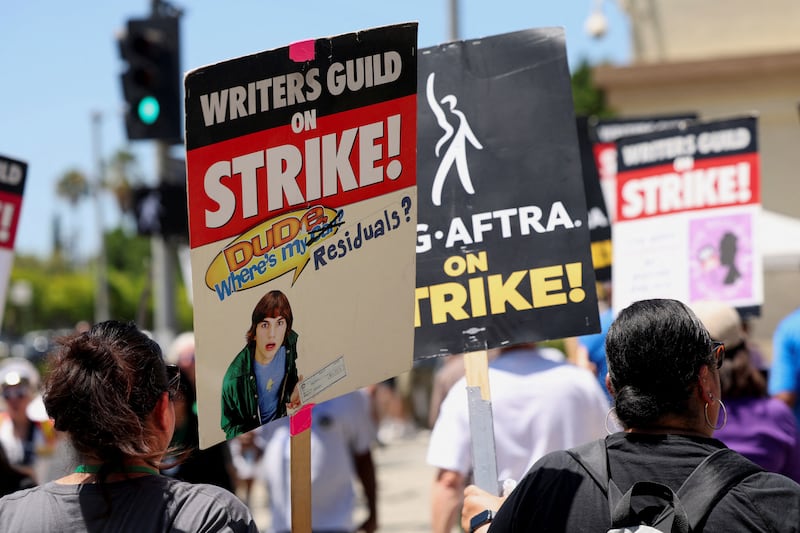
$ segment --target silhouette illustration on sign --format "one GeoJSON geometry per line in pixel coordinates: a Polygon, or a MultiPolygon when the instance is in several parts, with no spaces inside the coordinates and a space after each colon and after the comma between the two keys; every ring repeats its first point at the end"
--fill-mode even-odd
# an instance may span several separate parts
{"type": "Polygon", "coordinates": [[[437,206],[441,206],[441,195],[445,180],[454,164],[464,190],[469,194],[474,194],[474,188],[471,182],[466,156],[466,141],[479,150],[483,148],[470,127],[463,112],[456,109],[457,100],[455,96],[450,94],[442,98],[439,102],[449,105],[449,111],[458,118],[459,122],[456,130],[448,121],[445,112],[436,100],[433,87],[435,73],[428,75],[426,91],[427,101],[437,120],[438,125],[443,129],[444,133],[435,146],[435,155],[439,157],[440,150],[446,143],[450,141],[442,157],[433,181],[431,201],[437,206]]]}
{"type": "Polygon", "coordinates": [[[728,267],[728,271],[724,281],[724,285],[730,285],[736,282],[742,276],[735,264],[737,252],[737,236],[731,232],[726,232],[723,236],[720,242],[720,264],[728,267]]]}

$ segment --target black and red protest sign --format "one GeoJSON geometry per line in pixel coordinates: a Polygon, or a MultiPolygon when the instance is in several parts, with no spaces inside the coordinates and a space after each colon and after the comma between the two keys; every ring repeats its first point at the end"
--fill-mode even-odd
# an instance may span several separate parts
{"type": "Polygon", "coordinates": [[[319,402],[405,372],[412,365],[416,211],[417,24],[407,23],[306,41],[196,69],[186,75],[187,187],[197,360],[198,402],[201,444],[205,447],[281,416],[294,388],[302,405],[319,402]],[[252,375],[260,399],[282,394],[275,402],[243,407],[251,396],[236,382],[257,363],[276,375],[252,375]],[[261,340],[252,322],[265,313],[267,318],[282,318],[277,340],[261,340]],[[267,301],[283,302],[273,312],[267,301]],[[285,357],[285,368],[270,363],[285,357]],[[296,383],[284,391],[289,375],[296,383]]]}
{"type": "Polygon", "coordinates": [[[13,250],[15,242],[18,222],[21,209],[27,170],[27,163],[0,155],[0,248],[13,250]]]}
{"type": "Polygon", "coordinates": [[[697,113],[679,113],[675,114],[632,116],[626,117],[604,118],[591,117],[588,121],[587,130],[592,147],[595,162],[607,211],[611,217],[612,223],[615,219],[616,201],[616,190],[617,160],[616,141],[621,138],[684,127],[697,119],[697,113]]]}
{"type": "Polygon", "coordinates": [[[661,297],[674,298],[688,303],[710,299],[724,301],[735,307],[757,307],[763,301],[763,274],[759,245],[755,236],[760,203],[760,171],[756,117],[742,118],[694,123],[678,130],[667,130],[644,135],[620,138],[617,142],[618,171],[616,193],[616,216],[614,244],[614,307],[620,309],[639,299],[661,297]]]}
{"type": "Polygon", "coordinates": [[[563,30],[549,27],[436,46],[419,51],[417,284],[415,358],[465,352],[464,332],[483,329],[488,348],[599,331],[599,326],[585,202],[563,30]]]}
{"type": "Polygon", "coordinates": [[[595,271],[595,277],[598,282],[606,282],[611,280],[612,256],[612,242],[611,219],[604,199],[589,133],[589,117],[579,116],[576,120],[578,140],[581,158],[582,174],[587,206],[593,264],[595,271]]]}

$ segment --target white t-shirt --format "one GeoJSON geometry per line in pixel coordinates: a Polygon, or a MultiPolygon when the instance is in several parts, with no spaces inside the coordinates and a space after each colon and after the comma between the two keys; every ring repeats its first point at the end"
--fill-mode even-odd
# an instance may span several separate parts
{"type": "MultiPolygon", "coordinates": [[[[519,481],[535,461],[550,452],[569,448],[606,435],[605,421],[609,408],[609,402],[592,373],[568,363],[558,362],[558,349],[544,347],[533,350],[523,349],[503,353],[489,364],[489,383],[497,463],[498,481],[509,479],[519,481]]],[[[427,460],[432,466],[468,475],[472,469],[471,444],[466,382],[463,377],[452,387],[444,401],[430,437],[427,460]]]]}
{"type": "Polygon", "coordinates": [[[26,443],[25,439],[21,439],[15,434],[13,422],[10,416],[3,414],[0,418],[0,444],[3,448],[10,464],[15,465],[22,465],[33,466],[32,462],[25,463],[26,451],[26,446],[30,447],[31,460],[35,463],[36,457],[36,451],[41,449],[45,444],[45,438],[41,430],[34,422],[30,422],[32,434],[32,441],[26,443]]]}
{"type": "MultiPolygon", "coordinates": [[[[368,399],[362,391],[356,391],[316,405],[312,409],[311,442],[312,522],[313,529],[350,531],[354,530],[353,513],[355,506],[355,494],[352,483],[356,475],[352,456],[369,451],[375,435],[375,429],[370,416],[368,399]]],[[[261,473],[267,484],[272,522],[270,531],[291,531],[290,437],[289,418],[285,417],[263,426],[262,434],[266,444],[261,473]]]]}

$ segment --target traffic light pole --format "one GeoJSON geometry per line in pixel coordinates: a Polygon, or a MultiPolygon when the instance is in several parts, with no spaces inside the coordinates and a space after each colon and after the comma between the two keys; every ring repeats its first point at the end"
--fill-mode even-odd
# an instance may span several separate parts
{"type": "MultiPolygon", "coordinates": [[[[165,351],[176,335],[177,323],[176,315],[175,276],[177,253],[173,242],[169,237],[160,233],[151,236],[152,272],[152,277],[154,293],[154,333],[155,339],[165,351]]],[[[168,175],[169,144],[165,141],[155,141],[157,173],[159,183],[163,181],[168,175]]]]}
{"type": "MultiPolygon", "coordinates": [[[[152,271],[152,278],[154,294],[154,319],[153,323],[155,339],[165,351],[174,338],[177,332],[175,277],[175,273],[177,266],[177,251],[174,243],[169,236],[159,232],[151,237],[152,271]]],[[[165,139],[155,140],[156,152],[156,174],[158,184],[170,179],[172,174],[168,171],[170,143],[165,139]]],[[[162,16],[176,16],[180,13],[164,0],[151,0],[151,17],[156,18],[162,16]]]]}

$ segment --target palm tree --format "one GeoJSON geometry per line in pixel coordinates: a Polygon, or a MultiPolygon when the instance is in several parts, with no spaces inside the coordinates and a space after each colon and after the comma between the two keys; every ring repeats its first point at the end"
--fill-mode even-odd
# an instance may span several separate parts
{"type": "Polygon", "coordinates": [[[130,152],[124,149],[119,149],[112,157],[109,163],[107,178],[103,187],[113,193],[117,201],[122,217],[133,212],[133,191],[134,187],[142,182],[142,178],[139,171],[136,156],[130,152]]]}
{"type": "MultiPolygon", "coordinates": [[[[77,212],[80,202],[89,195],[89,183],[87,177],[82,171],[75,169],[71,169],[61,176],[56,185],[56,192],[57,196],[67,201],[75,214],[76,221],[74,230],[69,249],[73,254],[75,249],[80,230],[80,225],[77,221],[78,219],[77,212]]],[[[76,257],[72,256],[73,262],[76,257]]]]}

